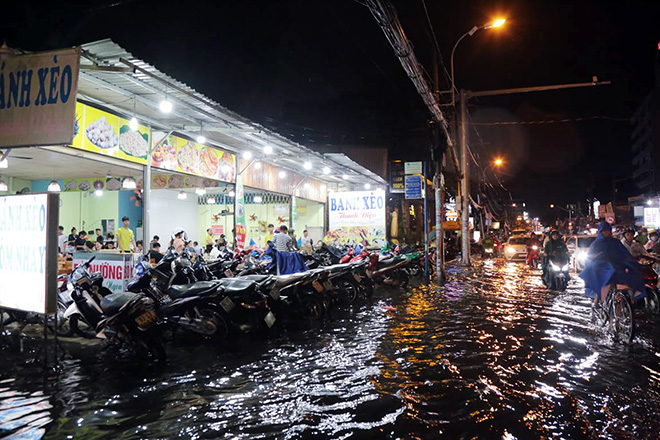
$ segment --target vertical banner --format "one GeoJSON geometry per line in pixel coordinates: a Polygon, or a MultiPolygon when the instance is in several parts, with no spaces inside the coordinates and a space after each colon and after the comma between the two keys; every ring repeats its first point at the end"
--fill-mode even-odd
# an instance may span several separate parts
{"type": "Polygon", "coordinates": [[[36,146],[66,144],[70,144],[74,135],[74,126],[80,52],[80,48],[62,50],[9,57],[0,63],[0,147],[36,146]]]}
{"type": "Polygon", "coordinates": [[[298,233],[297,228],[297,203],[296,196],[291,196],[291,229],[293,229],[298,237],[302,237],[302,234],[298,233]]]}
{"type": "Polygon", "coordinates": [[[57,290],[57,231],[59,208],[59,194],[31,194],[27,195],[13,195],[0,197],[0,308],[7,308],[43,314],[50,314],[56,312],[57,290]]]}
{"type": "Polygon", "coordinates": [[[235,193],[235,233],[234,235],[237,248],[245,248],[246,233],[245,212],[244,188],[242,180],[242,176],[238,175],[236,176],[235,193]]]}

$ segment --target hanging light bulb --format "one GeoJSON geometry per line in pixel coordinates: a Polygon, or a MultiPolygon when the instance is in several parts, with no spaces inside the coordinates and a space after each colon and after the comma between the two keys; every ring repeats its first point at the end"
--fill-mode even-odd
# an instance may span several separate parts
{"type": "Polygon", "coordinates": [[[267,145],[265,146],[264,146],[263,150],[265,154],[271,154],[273,153],[273,149],[272,146],[268,145],[267,145]]]}
{"type": "Polygon", "coordinates": [[[262,167],[262,166],[261,162],[255,162],[254,164],[254,168],[257,169],[261,169],[262,167]]]}
{"type": "Polygon", "coordinates": [[[198,196],[202,196],[206,194],[206,189],[204,188],[197,188],[195,191],[195,192],[198,196]]]}
{"type": "Polygon", "coordinates": [[[242,155],[244,159],[248,160],[252,159],[253,155],[251,151],[244,151],[242,155]]]}
{"type": "Polygon", "coordinates": [[[138,129],[138,121],[136,117],[134,115],[133,117],[129,123],[129,128],[133,131],[137,131],[138,129]]]}
{"type": "Polygon", "coordinates": [[[235,195],[235,193],[232,189],[230,192],[229,190],[228,196],[233,198],[235,195]]]}
{"type": "Polygon", "coordinates": [[[214,196],[212,196],[207,199],[207,204],[213,205],[211,204],[216,204],[216,200],[214,196]]]}
{"type": "Polygon", "coordinates": [[[0,160],[0,168],[4,169],[8,168],[8,162],[7,158],[3,158],[5,159],[0,160]]]}
{"type": "Polygon", "coordinates": [[[369,189],[371,188],[371,185],[368,183],[367,182],[364,186],[364,188],[368,190],[369,189]]]}
{"type": "Polygon", "coordinates": [[[255,204],[256,203],[262,203],[262,196],[258,195],[255,195],[253,200],[255,204]]]}
{"type": "Polygon", "coordinates": [[[203,144],[207,141],[206,140],[205,136],[201,135],[200,135],[198,136],[197,136],[196,140],[198,144],[203,144]]]}
{"type": "Polygon", "coordinates": [[[331,170],[330,169],[330,168],[326,166],[322,169],[323,173],[327,175],[328,174],[329,174],[331,170]]]}
{"type": "Polygon", "coordinates": [[[187,195],[184,191],[180,191],[177,196],[177,197],[179,200],[183,200],[187,199],[187,195]]]}
{"type": "Polygon", "coordinates": [[[342,174],[342,179],[344,180],[348,180],[349,176],[348,178],[348,175],[344,174],[343,176],[342,174]]]}
{"type": "Polygon", "coordinates": [[[278,176],[282,179],[286,177],[286,172],[284,171],[279,171],[278,176]]]}
{"type": "Polygon", "coordinates": [[[95,196],[100,197],[103,195],[103,190],[99,189],[98,189],[94,191],[95,196]]]}
{"type": "Polygon", "coordinates": [[[135,179],[131,177],[128,177],[123,180],[122,184],[122,188],[125,189],[129,190],[136,189],[137,185],[135,179]]]}
{"type": "Polygon", "coordinates": [[[0,179],[0,192],[7,192],[8,190],[8,186],[6,182],[4,180],[0,179]]]}
{"type": "Polygon", "coordinates": [[[311,170],[312,168],[312,163],[308,161],[304,163],[304,166],[303,164],[305,170],[311,170]]]}
{"type": "Polygon", "coordinates": [[[163,113],[169,113],[172,111],[173,107],[172,103],[171,103],[166,96],[164,100],[160,102],[159,107],[160,111],[163,113]]]}
{"type": "Polygon", "coordinates": [[[50,192],[61,192],[61,187],[58,181],[56,180],[51,180],[51,181],[48,186],[47,191],[50,192]]]}

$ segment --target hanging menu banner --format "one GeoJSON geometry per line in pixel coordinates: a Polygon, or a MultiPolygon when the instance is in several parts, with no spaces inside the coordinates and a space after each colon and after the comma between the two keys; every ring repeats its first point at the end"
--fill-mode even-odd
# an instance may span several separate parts
{"type": "Polygon", "coordinates": [[[2,60],[0,67],[0,147],[37,146],[67,144],[71,143],[77,90],[80,48],[70,49],[15,56],[2,60]]]}
{"type": "Polygon", "coordinates": [[[405,188],[404,179],[405,175],[404,168],[404,163],[400,161],[396,161],[394,162],[390,162],[389,166],[390,188],[390,193],[401,193],[405,192],[405,188]]]}
{"type": "MultiPolygon", "coordinates": [[[[78,102],[75,108],[74,136],[71,147],[140,164],[146,165],[150,147],[155,145],[168,134],[155,130],[149,139],[149,127],[138,124],[136,131],[130,128],[130,121],[100,109],[78,102]]],[[[183,173],[198,177],[231,183],[235,183],[236,167],[236,158],[233,154],[174,135],[168,135],[152,153],[152,167],[183,173]]],[[[182,181],[184,176],[180,176],[182,181]]]]}

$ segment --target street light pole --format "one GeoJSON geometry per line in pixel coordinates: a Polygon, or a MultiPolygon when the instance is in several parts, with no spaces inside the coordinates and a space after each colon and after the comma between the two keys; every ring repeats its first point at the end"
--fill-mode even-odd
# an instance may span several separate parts
{"type": "Polygon", "coordinates": [[[467,143],[467,107],[466,103],[467,99],[466,92],[462,89],[459,96],[460,102],[460,148],[461,170],[461,211],[462,255],[462,263],[468,267],[470,264],[470,244],[469,221],[469,209],[470,205],[469,186],[469,173],[467,143]]]}

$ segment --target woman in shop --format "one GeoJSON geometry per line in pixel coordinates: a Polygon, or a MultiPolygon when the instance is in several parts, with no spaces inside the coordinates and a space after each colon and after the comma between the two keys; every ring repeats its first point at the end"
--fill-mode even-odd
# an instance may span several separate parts
{"type": "Polygon", "coordinates": [[[214,240],[213,242],[212,230],[213,229],[209,228],[206,230],[207,234],[205,238],[206,253],[210,253],[211,250],[213,246],[214,240]]]}
{"type": "Polygon", "coordinates": [[[75,227],[73,227],[72,226],[70,235],[68,237],[68,241],[70,242],[74,241],[78,238],[77,233],[77,231],[75,227]]]}

